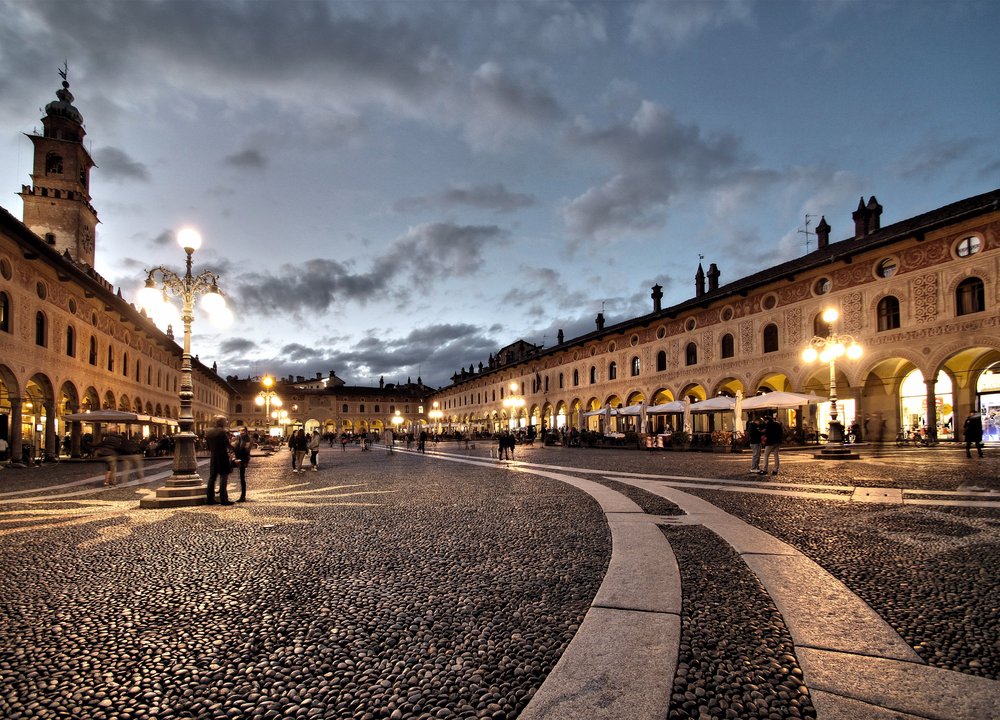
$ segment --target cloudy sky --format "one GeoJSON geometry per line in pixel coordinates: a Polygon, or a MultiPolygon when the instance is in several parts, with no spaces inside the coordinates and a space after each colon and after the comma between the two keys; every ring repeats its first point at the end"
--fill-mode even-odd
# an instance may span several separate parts
{"type": "Polygon", "coordinates": [[[336,373],[353,384],[417,380],[445,386],[451,374],[519,338],[552,346],[561,327],[568,338],[590,331],[602,307],[609,324],[650,311],[650,286],[661,283],[667,305],[690,298],[699,257],[719,265],[723,284],[805,252],[805,214],[827,217],[835,241],[853,233],[850,215],[860,196],[878,196],[885,225],[1000,186],[999,4],[991,0],[657,0],[581,2],[566,0],[227,1],[143,0],[0,0],[0,204],[20,217],[19,187],[31,181],[31,133],[60,83],[56,70],[65,62],[98,168],[92,174],[93,201],[99,213],[97,269],[129,298],[142,285],[145,269],[161,262],[179,269],[184,257],[173,239],[178,229],[193,224],[205,237],[195,268],[219,271],[237,321],[225,331],[196,320],[193,351],[228,375],[336,373]]]}

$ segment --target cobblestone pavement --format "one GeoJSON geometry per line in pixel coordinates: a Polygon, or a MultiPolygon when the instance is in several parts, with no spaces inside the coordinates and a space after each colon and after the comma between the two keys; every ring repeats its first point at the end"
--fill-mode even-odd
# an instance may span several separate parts
{"type": "MultiPolygon", "coordinates": [[[[522,471],[546,466],[626,494],[650,514],[680,513],[666,501],[627,487],[632,476],[676,485],[801,550],[869,604],[931,667],[994,680],[1000,679],[1000,478],[1000,451],[988,447],[986,459],[966,459],[962,448],[896,448],[852,462],[817,461],[801,450],[782,453],[781,475],[765,478],[748,475],[749,455],[518,447],[515,463],[491,462],[487,446],[442,445],[424,456],[403,452],[322,450],[319,473],[291,474],[288,453],[252,459],[249,503],[232,506],[139,511],[138,499],[161,484],[170,462],[147,462],[146,479],[104,490],[102,465],[70,462],[0,473],[0,718],[516,718],[572,640],[602,582],[612,550],[606,517],[592,497],[564,483],[522,471]],[[899,502],[855,502],[862,488],[895,490],[899,502]]],[[[681,663],[672,677],[670,717],[815,717],[783,619],[734,552],[706,548],[703,529],[664,529],[681,565],[684,600],[681,663]]]]}

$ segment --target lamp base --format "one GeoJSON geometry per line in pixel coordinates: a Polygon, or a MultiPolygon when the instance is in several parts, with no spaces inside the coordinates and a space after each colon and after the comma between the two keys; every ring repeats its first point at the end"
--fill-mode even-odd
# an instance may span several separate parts
{"type": "Polygon", "coordinates": [[[139,506],[143,509],[158,509],[199,506],[207,504],[207,488],[203,480],[195,473],[194,475],[180,475],[172,476],[163,487],[157,489],[154,496],[142,499],[139,506]]]}

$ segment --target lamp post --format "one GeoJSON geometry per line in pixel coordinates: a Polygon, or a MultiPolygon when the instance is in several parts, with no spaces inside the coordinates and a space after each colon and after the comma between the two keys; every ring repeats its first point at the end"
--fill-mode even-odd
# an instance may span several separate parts
{"type": "Polygon", "coordinates": [[[265,421],[268,425],[268,434],[270,434],[270,419],[272,416],[271,409],[272,405],[276,408],[281,408],[282,402],[275,391],[270,388],[274,385],[274,378],[266,374],[260,382],[265,388],[255,397],[255,402],[258,407],[264,406],[265,421]]]}
{"type": "Polygon", "coordinates": [[[432,409],[427,414],[429,419],[436,423],[438,427],[437,434],[440,434],[441,426],[441,420],[443,416],[443,413],[439,406],[439,402],[434,400],[432,409]]]}
{"type": "Polygon", "coordinates": [[[860,358],[863,352],[862,347],[852,335],[836,333],[834,326],[839,317],[837,309],[831,307],[823,311],[822,318],[828,328],[828,334],[824,337],[815,336],[809,341],[809,345],[802,353],[803,360],[809,364],[818,360],[829,365],[830,400],[830,414],[831,418],[828,436],[828,447],[843,444],[844,440],[843,425],[838,420],[836,376],[836,360],[845,356],[852,361],[860,358]]]}
{"type": "Polygon", "coordinates": [[[525,406],[526,402],[523,397],[516,395],[518,388],[518,384],[512,381],[509,386],[511,393],[508,397],[503,400],[503,407],[509,409],[511,430],[513,431],[517,429],[517,423],[519,410],[525,406]]]}
{"type": "Polygon", "coordinates": [[[223,321],[232,317],[218,286],[218,275],[207,270],[196,276],[192,274],[193,253],[202,245],[201,235],[195,230],[186,227],[178,233],[177,240],[186,253],[186,271],[183,277],[161,265],[148,271],[145,286],[139,293],[138,302],[153,318],[164,322],[176,318],[177,308],[169,301],[170,297],[180,298],[182,305],[179,318],[183,323],[183,349],[181,371],[179,431],[174,437],[175,449],[172,474],[164,487],[157,490],[155,496],[143,499],[139,507],[150,508],[179,507],[206,504],[205,485],[197,473],[194,425],[192,410],[193,392],[191,354],[191,328],[194,318],[194,302],[201,295],[201,306],[207,312],[223,321]]]}

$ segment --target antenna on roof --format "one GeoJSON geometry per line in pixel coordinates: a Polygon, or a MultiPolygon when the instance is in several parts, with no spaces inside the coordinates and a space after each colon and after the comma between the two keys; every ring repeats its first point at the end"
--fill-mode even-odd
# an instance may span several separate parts
{"type": "Polygon", "coordinates": [[[805,252],[809,253],[810,236],[814,236],[816,234],[808,230],[812,219],[818,215],[806,213],[805,216],[805,229],[798,229],[797,232],[804,235],[805,252]]]}

